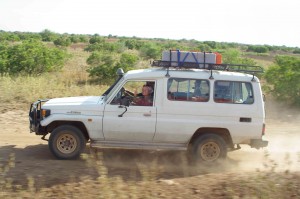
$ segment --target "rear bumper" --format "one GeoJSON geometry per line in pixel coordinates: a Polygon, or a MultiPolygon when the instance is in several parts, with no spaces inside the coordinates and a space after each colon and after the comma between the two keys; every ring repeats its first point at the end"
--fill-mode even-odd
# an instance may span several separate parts
{"type": "Polygon", "coordinates": [[[260,139],[252,139],[250,142],[250,144],[251,148],[255,148],[257,149],[261,148],[269,146],[268,145],[268,141],[267,141],[260,139]]]}

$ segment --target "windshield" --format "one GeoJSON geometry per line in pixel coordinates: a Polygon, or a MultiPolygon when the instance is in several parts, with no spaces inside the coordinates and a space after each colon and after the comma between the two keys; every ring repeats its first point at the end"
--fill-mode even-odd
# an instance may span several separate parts
{"type": "Polygon", "coordinates": [[[104,98],[105,96],[104,101],[105,101],[111,96],[122,81],[120,80],[123,80],[123,77],[121,77],[117,79],[115,83],[111,86],[110,87],[110,88],[106,90],[103,94],[104,98]]]}
{"type": "Polygon", "coordinates": [[[119,81],[122,77],[123,76],[119,77],[107,90],[101,95],[104,96],[108,95],[108,94],[119,81]]]}

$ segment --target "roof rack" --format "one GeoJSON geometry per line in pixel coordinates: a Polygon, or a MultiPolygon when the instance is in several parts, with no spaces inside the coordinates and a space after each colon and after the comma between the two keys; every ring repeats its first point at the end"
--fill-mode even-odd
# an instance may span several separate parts
{"type": "Polygon", "coordinates": [[[209,78],[210,79],[214,79],[213,76],[213,70],[224,71],[239,72],[243,73],[252,74],[253,76],[252,81],[255,81],[254,75],[257,73],[263,73],[264,69],[260,66],[256,66],[240,64],[220,64],[204,63],[200,63],[188,62],[180,63],[180,65],[175,66],[174,63],[178,64],[178,63],[174,61],[169,61],[155,60],[152,62],[152,66],[162,67],[167,69],[167,72],[166,77],[169,77],[169,68],[184,69],[203,69],[210,70],[211,74],[209,78]]]}
{"type": "Polygon", "coordinates": [[[256,66],[240,64],[223,64],[203,63],[199,63],[189,62],[179,63],[181,64],[175,66],[174,64],[178,62],[174,61],[169,61],[155,60],[152,62],[152,66],[155,67],[171,68],[182,69],[204,69],[211,70],[230,71],[236,72],[251,73],[263,73],[264,69],[260,66],[256,66]]]}
{"type": "Polygon", "coordinates": [[[222,56],[220,53],[206,52],[198,52],[174,50],[166,50],[162,52],[162,60],[155,60],[152,62],[152,66],[164,67],[165,68],[170,68],[189,69],[194,68],[199,69],[216,70],[231,71],[247,73],[260,73],[264,72],[263,68],[259,66],[255,66],[240,64],[222,64],[222,56]]]}
{"type": "Polygon", "coordinates": [[[212,70],[226,71],[232,71],[236,72],[249,73],[253,75],[252,79],[254,82],[254,73],[263,73],[264,69],[260,66],[256,66],[240,64],[223,64],[221,60],[222,58],[221,54],[217,53],[207,52],[194,52],[175,50],[170,50],[168,51],[163,51],[162,56],[162,60],[155,60],[152,62],[152,66],[167,68],[167,72],[166,76],[170,76],[169,73],[169,68],[184,69],[206,69],[211,71],[210,79],[213,79],[212,70]],[[200,63],[199,60],[204,61],[200,63]]]}

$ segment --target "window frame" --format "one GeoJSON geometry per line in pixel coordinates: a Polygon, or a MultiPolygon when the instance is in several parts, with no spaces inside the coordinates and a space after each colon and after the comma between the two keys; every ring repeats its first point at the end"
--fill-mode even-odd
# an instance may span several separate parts
{"type": "MultiPolygon", "coordinates": [[[[117,104],[111,103],[113,102],[115,98],[121,90],[122,89],[123,89],[126,84],[130,82],[144,82],[146,84],[147,82],[151,82],[154,83],[153,93],[152,100],[153,101],[152,106],[145,106],[148,107],[154,107],[155,105],[155,101],[156,91],[157,81],[152,79],[153,80],[135,79],[126,79],[128,80],[124,81],[122,85],[118,88],[116,93],[114,94],[112,98],[108,104],[111,105],[115,105],[119,106],[121,104],[115,103],[117,104]]],[[[132,105],[132,103],[130,106],[141,107],[137,105],[132,105]]]]}
{"type": "Polygon", "coordinates": [[[214,82],[213,91],[213,100],[215,103],[224,104],[242,104],[249,105],[254,104],[255,98],[253,88],[253,86],[251,82],[244,81],[240,81],[224,80],[217,80],[214,82]],[[243,84],[245,84],[245,88],[246,88],[248,93],[248,98],[251,97],[249,94],[252,94],[252,97],[251,103],[244,103],[248,100],[243,100],[243,102],[239,103],[240,102],[235,102],[234,98],[235,98],[234,94],[231,92],[235,91],[231,88],[237,86],[234,84],[238,83],[241,85],[239,86],[242,90],[241,91],[242,98],[243,96],[243,84]],[[228,100],[225,98],[220,98],[220,101],[216,100],[216,86],[218,82],[227,82],[229,83],[230,93],[230,99],[228,100]],[[246,85],[250,85],[250,93],[246,85]],[[233,85],[233,86],[231,85],[232,83],[233,85]]]}
{"type": "Polygon", "coordinates": [[[210,81],[206,79],[188,78],[172,77],[167,80],[167,93],[166,93],[168,101],[187,102],[209,102],[210,100],[210,92],[211,90],[210,85],[210,81]],[[207,85],[208,91],[205,95],[206,96],[198,96],[198,100],[194,95],[195,91],[195,86],[192,85],[191,81],[195,81],[194,84],[196,81],[200,81],[200,87],[202,83],[202,81],[205,81],[207,85]],[[186,99],[179,99],[179,100],[171,98],[170,95],[173,93],[180,93],[179,84],[180,81],[188,81],[187,84],[187,90],[185,91],[186,95],[183,97],[186,99]],[[171,82],[170,84],[171,79],[173,81],[177,81],[177,91],[171,93],[170,90],[173,82],[171,82]],[[192,91],[194,92],[191,92],[192,91]],[[190,95],[192,96],[189,96],[190,95]]]}

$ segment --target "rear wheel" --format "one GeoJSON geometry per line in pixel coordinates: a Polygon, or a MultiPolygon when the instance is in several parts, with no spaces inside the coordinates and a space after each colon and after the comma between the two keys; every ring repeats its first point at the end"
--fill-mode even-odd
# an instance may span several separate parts
{"type": "Polygon", "coordinates": [[[198,162],[213,162],[221,159],[225,159],[227,155],[227,146],[225,142],[222,137],[219,136],[214,134],[206,134],[201,136],[193,143],[191,151],[193,159],[198,162]]]}
{"type": "Polygon", "coordinates": [[[77,128],[73,126],[69,125],[62,125],[64,126],[60,126],[53,130],[50,136],[48,145],[50,150],[53,154],[55,156],[59,159],[73,159],[78,158],[80,154],[85,148],[86,144],[86,140],[81,131],[77,128]]]}

